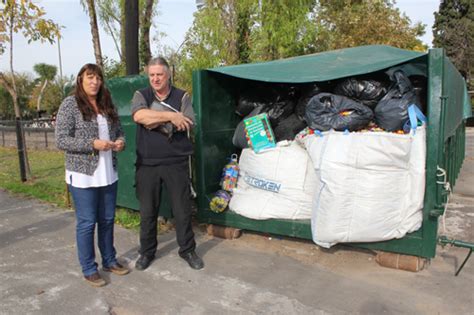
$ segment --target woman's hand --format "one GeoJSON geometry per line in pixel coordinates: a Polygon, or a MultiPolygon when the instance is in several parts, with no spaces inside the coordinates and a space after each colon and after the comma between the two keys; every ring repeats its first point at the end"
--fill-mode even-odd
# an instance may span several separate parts
{"type": "MultiPolygon", "coordinates": [[[[107,151],[111,149],[114,149],[115,145],[115,142],[97,139],[93,141],[93,147],[95,150],[102,151],[107,151]]],[[[123,143],[122,146],[123,148],[123,143]]]]}
{"type": "Polygon", "coordinates": [[[122,140],[116,140],[114,143],[113,151],[114,149],[114,151],[119,152],[123,150],[124,148],[124,141],[122,140]]]}

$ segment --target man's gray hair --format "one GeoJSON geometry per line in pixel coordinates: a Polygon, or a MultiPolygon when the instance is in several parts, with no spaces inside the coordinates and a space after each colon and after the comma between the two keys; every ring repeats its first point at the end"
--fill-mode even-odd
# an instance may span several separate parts
{"type": "Polygon", "coordinates": [[[155,65],[159,65],[164,66],[169,75],[170,73],[171,75],[170,71],[170,67],[167,61],[164,57],[158,56],[160,57],[157,57],[150,59],[147,65],[147,67],[153,66],[155,65]]]}

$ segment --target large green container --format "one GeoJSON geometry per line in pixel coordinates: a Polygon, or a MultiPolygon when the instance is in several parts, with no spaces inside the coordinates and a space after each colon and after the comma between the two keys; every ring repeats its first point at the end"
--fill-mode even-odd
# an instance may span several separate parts
{"type": "Polygon", "coordinates": [[[387,46],[363,46],[268,62],[241,65],[194,71],[193,76],[193,102],[197,117],[195,153],[196,163],[198,202],[198,219],[203,222],[256,231],[307,239],[311,239],[311,229],[310,220],[257,220],[249,219],[229,211],[218,214],[209,210],[209,202],[213,193],[219,189],[219,182],[222,169],[230,155],[239,151],[232,145],[232,136],[237,125],[241,118],[234,113],[239,94],[245,89],[251,88],[255,81],[289,83],[325,82],[355,75],[368,74],[397,66],[403,66],[406,70],[423,71],[428,78],[427,103],[428,128],[427,135],[426,186],[424,203],[422,228],[402,238],[381,242],[351,244],[360,247],[395,252],[429,258],[435,256],[437,243],[438,217],[443,214],[447,196],[445,185],[438,183],[444,180],[439,174],[438,167],[447,171],[447,180],[453,187],[464,159],[465,127],[465,119],[471,116],[471,109],[464,80],[441,49],[433,49],[426,53],[403,50],[387,46]]]}

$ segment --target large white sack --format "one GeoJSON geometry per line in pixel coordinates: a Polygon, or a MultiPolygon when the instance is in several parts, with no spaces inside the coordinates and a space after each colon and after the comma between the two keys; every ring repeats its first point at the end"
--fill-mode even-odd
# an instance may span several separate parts
{"type": "Polygon", "coordinates": [[[322,247],[329,247],[340,242],[367,242],[380,241],[403,237],[407,233],[420,229],[422,221],[422,213],[425,183],[426,135],[425,127],[417,128],[415,134],[401,135],[383,132],[349,133],[330,131],[322,133],[322,136],[314,135],[305,137],[301,141],[307,149],[313,162],[321,189],[316,193],[311,221],[313,241],[322,247]]]}
{"type": "Polygon", "coordinates": [[[244,149],[239,160],[240,171],[237,186],[233,191],[233,195],[229,205],[229,209],[243,216],[254,219],[268,219],[272,218],[285,219],[310,219],[312,211],[312,202],[316,189],[316,177],[312,163],[306,150],[296,143],[280,142],[276,148],[257,154],[251,149],[244,149]]]}

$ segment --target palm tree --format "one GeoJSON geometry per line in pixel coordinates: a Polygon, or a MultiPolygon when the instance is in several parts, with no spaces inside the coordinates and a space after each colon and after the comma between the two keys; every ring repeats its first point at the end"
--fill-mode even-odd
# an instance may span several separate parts
{"type": "Polygon", "coordinates": [[[96,11],[95,6],[95,0],[81,0],[81,3],[85,10],[88,14],[90,19],[91,30],[93,42],[95,59],[96,59],[96,64],[103,68],[103,62],[101,48],[100,44],[99,31],[98,27],[96,11]]]}

